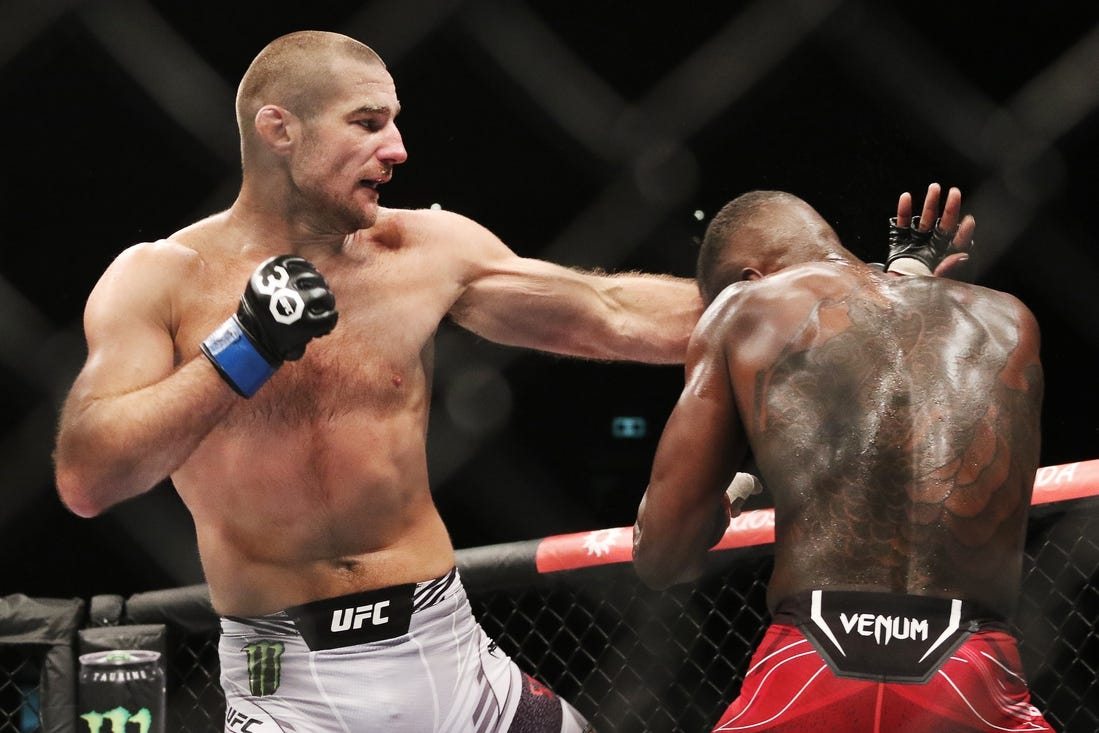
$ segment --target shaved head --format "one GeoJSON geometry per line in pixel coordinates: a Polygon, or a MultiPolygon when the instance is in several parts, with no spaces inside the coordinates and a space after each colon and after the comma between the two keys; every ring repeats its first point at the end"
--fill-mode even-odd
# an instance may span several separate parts
{"type": "Polygon", "coordinates": [[[338,88],[338,77],[333,71],[333,63],[342,58],[386,68],[382,58],[365,44],[342,34],[319,31],[301,31],[279,37],[267,45],[250,64],[239,85],[236,102],[236,115],[243,145],[247,148],[254,136],[253,122],[259,109],[270,104],[285,108],[301,118],[308,119],[323,107],[338,88]]]}
{"type": "Polygon", "coordinates": [[[780,191],[751,191],[732,200],[723,207],[708,225],[698,257],[697,280],[704,302],[709,303],[727,286],[741,279],[745,268],[752,268],[764,275],[794,264],[822,259],[833,254],[854,257],[841,244],[833,228],[806,202],[794,195],[780,191]]]}

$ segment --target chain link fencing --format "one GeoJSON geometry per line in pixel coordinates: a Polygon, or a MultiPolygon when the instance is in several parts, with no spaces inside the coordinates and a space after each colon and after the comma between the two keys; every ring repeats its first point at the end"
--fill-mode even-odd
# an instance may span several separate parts
{"type": "MultiPolygon", "coordinates": [[[[460,551],[460,565],[475,613],[490,636],[526,670],[573,703],[600,731],[660,733],[708,731],[736,694],[750,655],[768,623],[764,590],[773,562],[766,547],[714,552],[712,571],[697,584],[656,593],[639,582],[628,562],[529,576],[513,566],[529,561],[522,542],[511,545],[460,551]]],[[[1099,500],[1087,499],[1036,508],[1030,527],[1022,596],[1015,622],[1035,704],[1062,733],[1095,733],[1099,724],[1099,500]]],[[[172,733],[214,733],[224,730],[224,700],[218,684],[217,625],[203,586],[132,596],[124,622],[147,623],[157,620],[168,625],[168,731],[172,733]]],[[[0,733],[55,730],[41,723],[39,686],[44,670],[41,654],[26,645],[0,643],[0,733]]]]}

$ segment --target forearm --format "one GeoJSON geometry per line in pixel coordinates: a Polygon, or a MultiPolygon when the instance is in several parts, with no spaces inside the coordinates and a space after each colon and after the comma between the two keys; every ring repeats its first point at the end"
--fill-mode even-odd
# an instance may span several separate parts
{"type": "MultiPolygon", "coordinates": [[[[675,585],[692,582],[701,577],[704,571],[705,552],[692,556],[688,562],[672,562],[668,556],[642,549],[642,545],[635,543],[634,552],[634,564],[637,575],[647,586],[659,590],[663,590],[675,585]]],[[[635,526],[635,537],[641,534],[639,528],[635,526]]]]}
{"type": "Polygon", "coordinates": [[[63,501],[75,514],[93,517],[113,505],[149,490],[181,466],[204,438],[225,415],[238,397],[217,374],[206,358],[200,355],[161,381],[127,393],[105,396],[83,394],[78,381],[63,410],[55,453],[57,487],[63,501]]]}
{"type": "Polygon", "coordinates": [[[721,503],[692,512],[695,516],[683,522],[658,521],[656,517],[646,517],[646,497],[642,498],[634,531],[633,559],[637,575],[650,587],[660,589],[697,580],[705,571],[709,549],[721,539],[728,524],[729,514],[721,503]]]}
{"type": "Polygon", "coordinates": [[[620,317],[616,323],[617,327],[608,337],[623,359],[649,363],[679,364],[684,362],[688,341],[703,311],[703,304],[694,280],[655,275],[621,274],[608,278],[608,293],[620,317]]]}

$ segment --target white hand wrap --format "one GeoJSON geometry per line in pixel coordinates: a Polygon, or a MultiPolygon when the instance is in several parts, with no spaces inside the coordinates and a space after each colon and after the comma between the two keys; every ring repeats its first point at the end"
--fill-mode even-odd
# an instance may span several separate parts
{"type": "Polygon", "coordinates": [[[915,258],[899,257],[888,266],[888,272],[898,272],[905,275],[913,275],[930,276],[934,274],[927,265],[915,258]]]}
{"type": "Polygon", "coordinates": [[[763,489],[763,485],[756,476],[748,473],[738,472],[734,477],[728,488],[726,489],[726,493],[731,503],[735,508],[738,502],[743,503],[749,496],[761,493],[763,489]]]}

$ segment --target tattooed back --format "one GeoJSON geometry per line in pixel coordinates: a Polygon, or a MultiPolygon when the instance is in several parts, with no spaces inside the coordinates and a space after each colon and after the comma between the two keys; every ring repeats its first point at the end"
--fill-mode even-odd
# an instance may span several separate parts
{"type": "Polygon", "coordinates": [[[1031,313],[1013,296],[984,288],[938,278],[885,276],[859,263],[815,263],[791,267],[755,282],[738,284],[722,295],[710,325],[722,339],[737,408],[764,482],[773,495],[776,509],[776,567],[768,590],[772,602],[809,587],[874,590],[963,597],[1009,614],[1018,592],[1022,544],[1038,455],[1042,383],[1037,326],[1031,313]]]}

